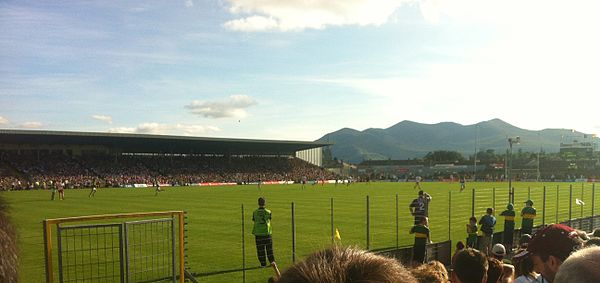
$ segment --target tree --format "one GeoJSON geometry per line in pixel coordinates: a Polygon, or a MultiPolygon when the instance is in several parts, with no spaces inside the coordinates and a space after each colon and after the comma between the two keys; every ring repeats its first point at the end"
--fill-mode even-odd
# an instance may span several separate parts
{"type": "Polygon", "coordinates": [[[459,163],[465,160],[465,159],[462,155],[462,154],[456,151],[433,151],[435,152],[430,152],[422,159],[425,161],[431,163],[454,163],[458,162],[459,163]]]}

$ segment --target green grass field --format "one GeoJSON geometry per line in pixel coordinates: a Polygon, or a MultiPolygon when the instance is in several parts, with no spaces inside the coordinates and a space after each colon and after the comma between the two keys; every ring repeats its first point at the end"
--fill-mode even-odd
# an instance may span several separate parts
{"type": "MultiPolygon", "coordinates": [[[[360,183],[349,186],[332,184],[301,187],[297,185],[265,185],[260,190],[255,186],[209,187],[179,187],[167,188],[155,198],[153,189],[100,189],[94,198],[88,198],[89,190],[67,190],[65,201],[50,201],[50,191],[3,192],[2,196],[10,202],[12,219],[18,229],[21,266],[20,265],[21,282],[45,282],[42,219],[99,214],[176,210],[188,211],[188,260],[191,271],[202,275],[200,280],[204,282],[241,282],[243,261],[248,269],[246,273],[247,282],[264,282],[273,272],[269,269],[256,269],[258,263],[255,252],[251,215],[256,206],[256,200],[260,195],[267,198],[267,207],[273,211],[273,235],[276,260],[282,270],[292,263],[291,202],[295,203],[296,242],[297,260],[308,254],[331,245],[331,198],[334,203],[334,226],[339,230],[343,245],[356,245],[363,248],[367,248],[367,195],[370,203],[370,250],[376,250],[411,245],[414,239],[407,233],[413,222],[407,206],[418,195],[412,183],[360,183]],[[244,208],[244,221],[245,253],[242,248],[242,204],[244,208]],[[396,195],[398,195],[399,227],[396,229],[396,195]]],[[[430,226],[433,241],[445,241],[450,236],[453,241],[464,240],[466,234],[465,227],[472,210],[472,189],[475,189],[475,214],[478,218],[485,213],[485,207],[495,207],[498,213],[505,208],[508,198],[507,183],[467,183],[467,190],[459,192],[459,183],[422,183],[423,189],[434,197],[430,206],[430,226]]],[[[592,183],[513,183],[516,188],[515,208],[518,212],[524,206],[523,201],[532,198],[539,213],[534,225],[565,220],[569,218],[569,185],[573,186],[572,217],[576,218],[581,215],[588,216],[592,214],[592,183]],[[587,205],[582,207],[575,205],[575,198],[583,199],[587,205]],[[546,208],[543,212],[543,188],[546,184],[546,208]]],[[[499,219],[496,230],[500,231],[504,223],[499,219]]],[[[520,227],[520,218],[516,217],[517,227],[520,227]]],[[[596,193],[596,203],[600,198],[596,193]]]]}

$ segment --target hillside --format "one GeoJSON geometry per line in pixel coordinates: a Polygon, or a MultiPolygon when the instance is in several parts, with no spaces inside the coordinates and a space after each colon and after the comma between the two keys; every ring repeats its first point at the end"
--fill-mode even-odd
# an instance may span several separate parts
{"type": "Polygon", "coordinates": [[[431,151],[440,150],[458,151],[466,157],[474,153],[476,141],[478,150],[493,149],[497,152],[504,152],[508,146],[507,137],[521,136],[521,144],[514,146],[514,151],[519,150],[536,152],[541,148],[547,152],[558,152],[561,140],[565,137],[567,138],[575,136],[582,137],[583,133],[575,132],[565,129],[546,129],[538,131],[533,131],[519,128],[499,119],[495,119],[471,125],[463,125],[451,122],[446,122],[434,124],[424,124],[411,121],[403,121],[385,129],[372,128],[361,131],[345,128],[325,135],[316,141],[335,143],[331,148],[333,157],[354,163],[358,163],[364,160],[399,159],[420,158],[431,151]]]}

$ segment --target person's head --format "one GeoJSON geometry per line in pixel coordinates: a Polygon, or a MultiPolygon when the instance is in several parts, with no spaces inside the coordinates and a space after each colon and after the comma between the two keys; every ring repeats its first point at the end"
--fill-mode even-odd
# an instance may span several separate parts
{"type": "Polygon", "coordinates": [[[581,248],[583,242],[575,230],[568,226],[560,224],[553,224],[538,230],[533,236],[528,245],[527,250],[531,255],[535,271],[542,274],[546,279],[552,282],[560,266],[569,256],[573,252],[581,248]]]}
{"type": "Polygon", "coordinates": [[[445,267],[441,262],[437,261],[432,261],[426,264],[423,264],[411,270],[411,272],[418,282],[423,283],[443,283],[450,282],[449,279],[448,273],[445,267]]]}
{"type": "Polygon", "coordinates": [[[357,248],[347,247],[339,247],[335,246],[327,249],[316,252],[308,256],[305,260],[296,263],[282,273],[278,283],[321,283],[368,282],[378,283],[395,282],[401,282],[416,283],[417,281],[408,269],[394,259],[374,254],[357,248]]]}
{"type": "Polygon", "coordinates": [[[528,199],[525,203],[527,207],[529,207],[533,206],[533,201],[530,199],[528,199]]]}
{"type": "Polygon", "coordinates": [[[458,241],[456,245],[456,249],[457,251],[461,250],[465,248],[465,244],[461,241],[458,241]]]}
{"type": "Polygon", "coordinates": [[[512,203],[508,203],[506,208],[508,209],[506,210],[512,210],[510,211],[514,210],[514,205],[512,203]]]}
{"type": "Polygon", "coordinates": [[[266,205],[266,201],[264,197],[259,197],[258,200],[258,204],[260,207],[264,207],[266,205]]]}
{"type": "Polygon", "coordinates": [[[477,223],[477,218],[475,216],[471,216],[469,219],[469,221],[472,225],[473,224],[477,223]]]}
{"type": "Polygon", "coordinates": [[[557,283],[576,282],[581,283],[589,283],[598,282],[600,275],[600,247],[595,246],[582,249],[574,253],[568,258],[564,262],[560,267],[555,277],[554,282],[557,283]]]}
{"type": "Polygon", "coordinates": [[[516,253],[514,257],[513,255],[512,261],[515,267],[515,277],[521,276],[525,276],[530,278],[534,278],[535,277],[535,273],[533,267],[533,263],[530,253],[529,255],[526,251],[522,253],[516,253]]]}
{"type": "Polygon", "coordinates": [[[467,248],[457,253],[454,265],[454,271],[452,277],[452,282],[469,283],[479,283],[486,282],[488,266],[488,262],[486,256],[481,252],[475,249],[467,248]]]}
{"type": "Polygon", "coordinates": [[[424,191],[422,190],[421,189],[418,193],[418,196],[421,197],[424,195],[424,191]]]}
{"type": "Polygon", "coordinates": [[[421,217],[419,221],[419,224],[426,226],[427,226],[429,222],[428,221],[428,217],[421,217]]]}
{"type": "Polygon", "coordinates": [[[492,249],[492,256],[497,259],[502,260],[506,254],[506,250],[503,244],[498,243],[494,245],[492,249]]]}
{"type": "Polygon", "coordinates": [[[494,213],[494,209],[492,208],[488,208],[487,207],[486,212],[488,215],[492,215],[494,213]]]}
{"type": "Polygon", "coordinates": [[[501,261],[495,258],[488,258],[488,263],[487,278],[486,282],[489,283],[496,283],[500,281],[502,277],[503,273],[503,265],[501,261]]]}
{"type": "Polygon", "coordinates": [[[526,249],[528,245],[531,240],[531,235],[527,234],[522,234],[519,240],[519,246],[522,248],[526,249]]]}
{"type": "Polygon", "coordinates": [[[596,228],[596,230],[595,228],[592,234],[593,237],[600,237],[600,228],[596,228]]]}

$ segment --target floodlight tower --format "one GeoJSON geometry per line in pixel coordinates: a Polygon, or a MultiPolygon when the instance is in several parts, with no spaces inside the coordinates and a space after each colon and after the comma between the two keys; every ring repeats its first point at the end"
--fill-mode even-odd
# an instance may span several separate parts
{"type": "Polygon", "coordinates": [[[520,144],[520,137],[518,136],[513,138],[512,137],[508,138],[509,148],[509,159],[508,170],[509,190],[509,201],[514,204],[514,189],[512,186],[512,166],[513,156],[512,158],[513,153],[512,152],[513,144],[520,144]]]}

